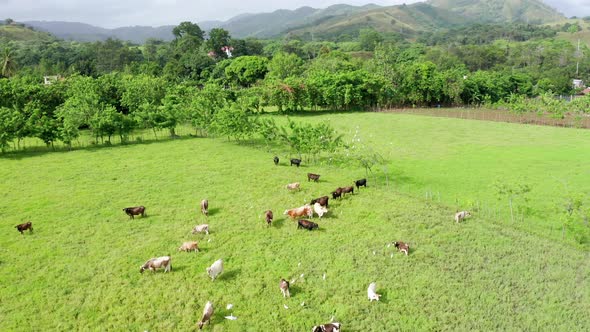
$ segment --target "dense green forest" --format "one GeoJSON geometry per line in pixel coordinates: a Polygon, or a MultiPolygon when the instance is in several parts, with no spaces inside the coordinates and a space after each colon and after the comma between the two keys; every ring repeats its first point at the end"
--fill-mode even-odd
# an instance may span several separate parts
{"type": "MultiPolygon", "coordinates": [[[[195,23],[182,22],[172,30],[175,38],[172,42],[151,39],[141,46],[113,39],[89,43],[59,40],[43,34],[27,38],[0,37],[0,146],[3,150],[14,142],[18,147],[24,138],[37,137],[50,146],[57,141],[69,144],[79,136],[80,130],[89,129],[97,141],[109,142],[115,134],[124,142],[135,129],[168,129],[173,137],[177,126],[191,124],[198,135],[216,134],[238,139],[259,133],[264,137],[275,135],[276,125],[248,116],[270,110],[282,112],[323,109],[338,110],[363,110],[393,107],[487,105],[505,105],[516,112],[533,111],[543,113],[587,112],[588,97],[567,103],[553,99],[553,95],[569,95],[580,92],[572,87],[572,78],[588,79],[590,71],[589,47],[554,38],[559,31],[579,31],[582,27],[574,25],[548,26],[521,24],[478,24],[425,33],[415,40],[407,40],[393,33],[384,34],[372,29],[362,29],[345,40],[308,41],[293,35],[273,40],[237,39],[219,27],[206,33],[195,23]],[[50,84],[44,84],[43,76],[59,76],[50,84]]],[[[16,27],[14,22],[6,20],[5,27],[16,27]]]]}

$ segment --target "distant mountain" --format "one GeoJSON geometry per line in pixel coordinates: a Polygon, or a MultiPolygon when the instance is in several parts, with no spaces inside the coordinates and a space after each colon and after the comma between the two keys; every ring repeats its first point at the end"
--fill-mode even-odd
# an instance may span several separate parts
{"type": "Polygon", "coordinates": [[[73,22],[49,21],[26,21],[25,24],[39,30],[48,32],[59,38],[70,40],[83,41],[90,42],[109,39],[109,38],[125,40],[140,44],[144,43],[146,39],[151,38],[161,39],[168,41],[173,39],[172,30],[175,26],[167,26],[155,27],[144,26],[124,27],[113,29],[107,29],[83,23],[73,22]]]}
{"type": "MultiPolygon", "coordinates": [[[[268,13],[242,14],[225,21],[206,21],[198,23],[202,30],[208,31],[213,28],[222,28],[228,30],[233,37],[238,38],[252,37],[261,38],[270,38],[288,34],[305,35],[317,38],[336,38],[342,34],[356,35],[360,29],[369,27],[381,32],[394,32],[410,38],[421,32],[430,31],[435,29],[475,23],[493,22],[497,23],[510,22],[545,23],[563,20],[565,16],[538,0],[428,0],[424,2],[414,4],[383,7],[373,4],[363,6],[335,5],[322,9],[303,7],[293,10],[278,10],[268,13]]],[[[125,27],[113,29],[106,29],[82,23],[31,21],[24,23],[39,30],[46,31],[60,38],[81,41],[93,41],[114,38],[141,44],[149,37],[168,41],[173,39],[172,30],[174,26],[149,27],[145,26],[125,27]]]]}
{"type": "Polygon", "coordinates": [[[538,0],[428,0],[428,3],[436,7],[446,9],[481,23],[490,22],[500,23],[503,22],[521,22],[534,24],[549,23],[565,19],[564,15],[560,13],[555,9],[538,0]]]}
{"type": "Polygon", "coordinates": [[[417,3],[410,5],[401,5],[375,8],[367,11],[337,16],[327,16],[316,20],[298,27],[291,28],[287,32],[291,34],[303,36],[312,34],[317,38],[335,38],[344,34],[357,34],[360,29],[367,28],[371,28],[383,33],[394,32],[407,37],[413,36],[420,32],[446,27],[450,27],[469,23],[468,19],[460,15],[455,14],[445,9],[434,7],[425,3],[417,3]]]}
{"type": "Polygon", "coordinates": [[[303,7],[293,10],[278,10],[269,13],[249,14],[240,15],[222,23],[219,27],[228,30],[232,36],[239,38],[249,37],[268,38],[278,36],[291,28],[311,23],[320,20],[332,17],[339,17],[344,18],[354,14],[368,11],[380,7],[374,4],[370,4],[363,6],[342,5],[334,5],[324,9],[318,9],[310,7],[303,7]]]}
{"type": "Polygon", "coordinates": [[[47,32],[37,31],[20,23],[15,23],[11,24],[0,24],[0,42],[4,40],[7,41],[50,41],[55,40],[55,37],[48,33],[47,32]]]}

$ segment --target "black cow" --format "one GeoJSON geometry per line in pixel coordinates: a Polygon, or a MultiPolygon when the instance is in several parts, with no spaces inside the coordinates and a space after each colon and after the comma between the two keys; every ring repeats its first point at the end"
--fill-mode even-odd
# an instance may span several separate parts
{"type": "Polygon", "coordinates": [[[322,206],[329,207],[328,204],[329,197],[328,196],[324,196],[319,198],[313,199],[311,200],[310,205],[312,205],[313,206],[316,202],[320,204],[322,206]]]}
{"type": "Polygon", "coordinates": [[[358,190],[361,187],[359,186],[364,186],[366,189],[366,183],[367,181],[365,177],[364,179],[362,179],[354,181],[355,184],[358,190]]]}
{"type": "Polygon", "coordinates": [[[297,159],[293,158],[291,159],[290,160],[290,166],[295,165],[298,167],[300,166],[301,160],[302,159],[297,159]]]}
{"type": "Polygon", "coordinates": [[[316,223],[306,220],[302,219],[298,221],[298,227],[296,228],[304,228],[309,230],[310,231],[314,229],[315,227],[315,229],[319,228],[319,225],[316,223]]]}
{"type": "Polygon", "coordinates": [[[333,199],[340,198],[341,198],[342,194],[342,188],[337,188],[333,193],[332,191],[332,195],[333,199]]]}
{"type": "Polygon", "coordinates": [[[142,215],[142,217],[145,217],[145,207],[143,206],[139,206],[135,207],[131,207],[125,208],[123,210],[126,214],[130,216],[131,219],[134,219],[134,215],[142,215]]]}
{"type": "Polygon", "coordinates": [[[30,222],[23,223],[16,226],[15,227],[20,233],[24,235],[24,233],[23,232],[28,229],[31,234],[33,231],[32,223],[29,221],[30,222]]]}
{"type": "Polygon", "coordinates": [[[334,323],[330,323],[317,326],[315,326],[312,328],[312,332],[340,332],[341,323],[335,322],[334,323]]]}
{"type": "Polygon", "coordinates": [[[273,159],[275,166],[279,164],[279,159],[276,155],[273,159]]]}

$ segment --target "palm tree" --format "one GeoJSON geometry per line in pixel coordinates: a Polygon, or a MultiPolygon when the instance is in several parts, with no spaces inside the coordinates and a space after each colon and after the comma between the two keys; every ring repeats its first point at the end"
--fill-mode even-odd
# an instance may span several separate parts
{"type": "Polygon", "coordinates": [[[0,56],[0,76],[5,77],[9,77],[15,74],[16,72],[16,64],[14,60],[12,55],[12,51],[8,48],[4,48],[0,56]]]}

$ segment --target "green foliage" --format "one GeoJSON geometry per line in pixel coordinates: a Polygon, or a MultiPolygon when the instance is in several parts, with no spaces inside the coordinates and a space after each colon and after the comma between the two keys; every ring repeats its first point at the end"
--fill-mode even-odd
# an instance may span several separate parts
{"type": "Polygon", "coordinates": [[[280,127],[280,137],[283,142],[290,147],[291,152],[301,155],[308,155],[316,158],[320,152],[335,152],[342,144],[342,136],[337,134],[333,128],[328,123],[320,123],[312,125],[297,122],[289,120],[287,126],[280,127]]]}
{"type": "Polygon", "coordinates": [[[374,51],[376,46],[383,41],[382,36],[378,32],[373,29],[361,29],[359,32],[359,36],[358,38],[360,46],[362,50],[369,51],[374,51]]]}
{"type": "Polygon", "coordinates": [[[528,211],[527,202],[528,204],[528,194],[531,190],[531,188],[528,184],[524,183],[517,183],[513,184],[501,180],[497,180],[493,185],[498,200],[507,199],[509,204],[512,222],[514,222],[514,205],[515,201],[520,204],[517,207],[519,211],[523,211],[524,212],[528,211]]]}
{"type": "Polygon", "coordinates": [[[242,108],[237,104],[230,104],[232,105],[227,105],[215,113],[212,129],[217,135],[224,136],[231,140],[232,138],[238,141],[249,138],[255,134],[256,122],[255,118],[249,116],[246,110],[242,108]]]}
{"type": "Polygon", "coordinates": [[[295,54],[289,53],[279,52],[274,54],[272,58],[268,64],[268,77],[283,80],[288,77],[295,76],[299,76],[303,71],[303,60],[295,54]]]}
{"type": "Polygon", "coordinates": [[[201,90],[197,91],[191,96],[188,108],[188,113],[192,126],[202,135],[206,135],[211,129],[214,119],[215,114],[227,106],[229,99],[228,91],[216,84],[210,83],[212,84],[206,84],[201,90]]]}
{"type": "Polygon", "coordinates": [[[209,33],[209,37],[206,42],[206,46],[209,51],[214,53],[216,57],[221,58],[227,58],[226,53],[222,51],[222,47],[231,46],[230,41],[231,43],[231,37],[228,31],[221,28],[213,28],[209,33]]]}
{"type": "Polygon", "coordinates": [[[229,81],[236,85],[244,87],[249,87],[257,81],[263,79],[267,72],[268,59],[260,56],[243,56],[233,59],[231,62],[225,69],[225,75],[229,81]]]}

